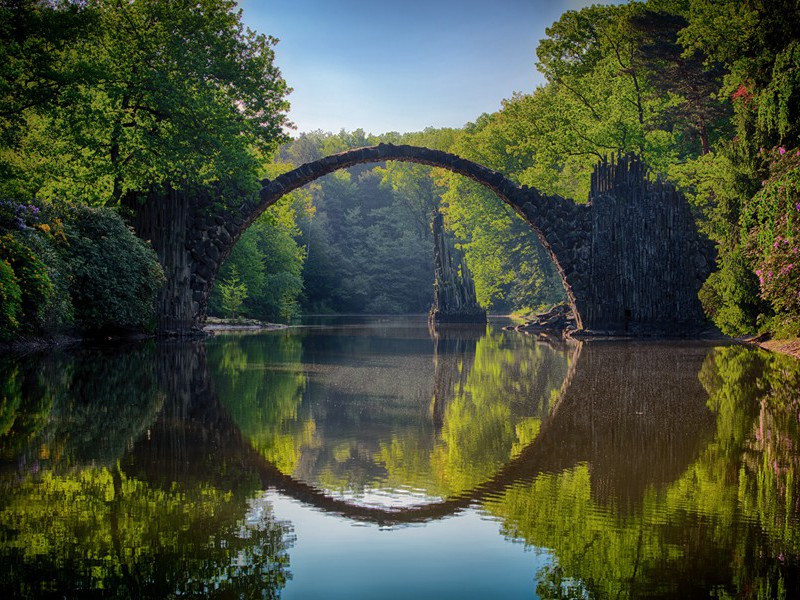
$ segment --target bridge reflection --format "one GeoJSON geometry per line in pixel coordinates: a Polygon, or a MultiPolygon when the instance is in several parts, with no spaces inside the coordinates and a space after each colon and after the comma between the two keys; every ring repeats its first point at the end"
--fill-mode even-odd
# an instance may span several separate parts
{"type": "Polygon", "coordinates": [[[0,362],[0,595],[14,596],[21,589],[57,589],[68,597],[86,589],[124,588],[141,597],[224,584],[247,595],[276,592],[286,580],[291,529],[258,505],[259,490],[272,489],[316,509],[358,522],[394,527],[445,518],[473,506],[500,521],[501,533],[535,547],[551,549],[558,563],[540,577],[542,596],[568,593],[551,587],[577,581],[593,596],[707,596],[707,589],[789,590],[800,588],[799,455],[800,366],[788,359],[735,346],[716,348],[700,343],[591,342],[552,350],[515,335],[448,333],[433,339],[402,331],[364,333],[363,329],[344,335],[275,335],[188,344],[138,345],[125,349],[94,348],[0,362]],[[405,482],[423,493],[404,505],[364,503],[364,490],[397,488],[405,482]],[[243,537],[242,528],[256,512],[265,518],[243,537]],[[392,350],[377,352],[385,335],[392,350]],[[242,555],[254,569],[240,571],[242,555]],[[105,557],[100,567],[85,556],[105,557]]]}
{"type": "MultiPolygon", "coordinates": [[[[444,498],[413,506],[391,507],[369,506],[345,499],[269,461],[237,424],[217,393],[203,344],[159,348],[159,363],[168,400],[155,424],[136,442],[123,461],[123,469],[131,475],[166,484],[190,478],[213,479],[216,485],[233,485],[256,475],[262,487],[274,489],[316,508],[359,521],[395,525],[440,519],[499,494],[512,485],[532,480],[542,473],[556,473],[583,463],[589,465],[592,492],[598,502],[630,507],[641,501],[647,489],[672,483],[696,458],[714,432],[715,416],[706,406],[707,395],[696,376],[711,348],[698,343],[677,355],[671,346],[656,344],[586,343],[568,348],[569,369],[562,385],[543,408],[537,434],[519,451],[508,456],[507,462],[472,486],[444,498]]],[[[471,339],[462,337],[437,339],[430,417],[437,432],[446,426],[446,407],[462,394],[474,365],[468,364],[480,337],[471,339]]]]}

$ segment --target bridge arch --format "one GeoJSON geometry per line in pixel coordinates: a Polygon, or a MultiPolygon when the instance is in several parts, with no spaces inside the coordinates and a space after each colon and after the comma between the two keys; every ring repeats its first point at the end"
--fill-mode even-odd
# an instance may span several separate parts
{"type": "Polygon", "coordinates": [[[611,335],[693,334],[705,327],[705,317],[697,293],[713,267],[713,246],[699,236],[688,204],[669,182],[650,179],[642,162],[631,156],[598,164],[594,171],[588,203],[579,203],[517,184],[500,173],[447,152],[407,145],[384,144],[350,150],[308,163],[263,183],[259,193],[221,210],[212,189],[194,193],[169,191],[169,198],[153,193],[135,207],[134,225],[140,237],[151,241],[165,270],[166,282],[157,303],[158,331],[163,335],[184,335],[198,330],[205,320],[207,303],[217,272],[246,228],[262,213],[284,195],[326,174],[359,164],[392,161],[412,162],[442,168],[471,178],[499,196],[532,228],[556,267],[580,329],[611,335]]]}
{"type": "Polygon", "coordinates": [[[198,304],[198,319],[204,320],[207,301],[218,270],[244,231],[266,210],[284,195],[330,173],[360,164],[392,161],[409,162],[441,168],[468,177],[490,190],[517,212],[534,231],[559,272],[568,300],[581,327],[581,306],[576,299],[576,288],[580,287],[577,249],[588,243],[588,237],[580,219],[586,207],[556,196],[544,196],[534,189],[518,185],[500,173],[451,153],[409,145],[380,144],[376,146],[353,149],[310,162],[270,180],[264,180],[257,199],[227,211],[222,217],[216,216],[212,227],[208,227],[205,235],[199,238],[200,246],[194,254],[202,258],[212,244],[214,258],[203,262],[192,274],[193,297],[198,304]]]}

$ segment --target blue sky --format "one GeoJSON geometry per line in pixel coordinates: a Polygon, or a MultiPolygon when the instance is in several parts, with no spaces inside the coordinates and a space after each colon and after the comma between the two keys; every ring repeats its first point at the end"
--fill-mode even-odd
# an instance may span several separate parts
{"type": "Polygon", "coordinates": [[[502,99],[510,97],[514,91],[529,92],[544,81],[535,68],[535,47],[547,28],[562,12],[591,4],[591,0],[496,0],[492,3],[474,0],[241,0],[244,22],[253,29],[279,38],[276,54],[285,79],[294,90],[289,98],[292,105],[290,117],[299,132],[320,129],[327,131],[362,129],[372,133],[416,131],[428,127],[459,127],[485,113],[499,110],[502,99]]]}

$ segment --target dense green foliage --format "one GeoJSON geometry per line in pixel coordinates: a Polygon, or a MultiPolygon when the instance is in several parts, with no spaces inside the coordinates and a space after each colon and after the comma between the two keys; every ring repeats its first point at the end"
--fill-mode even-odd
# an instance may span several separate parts
{"type": "Polygon", "coordinates": [[[152,250],[130,230],[113,210],[105,208],[76,207],[64,227],[65,243],[71,268],[69,292],[74,307],[76,324],[85,331],[93,332],[114,329],[152,329],[155,296],[163,280],[163,274],[152,250]]]}
{"type": "MultiPolygon", "coordinates": [[[[408,143],[450,151],[501,171],[518,183],[584,201],[595,161],[613,152],[637,152],[658,173],[675,181],[693,204],[700,229],[717,244],[718,267],[700,292],[707,313],[725,333],[742,334],[768,329],[790,335],[798,332],[800,303],[796,264],[800,195],[796,142],[800,129],[800,13],[796,0],[740,2],[736,0],[649,0],[566,11],[547,31],[535,54],[546,83],[530,93],[515,93],[496,114],[481,115],[461,129],[428,129],[416,133],[310,132],[284,144],[288,88],[274,62],[274,38],[248,31],[230,0],[49,3],[25,0],[0,6],[0,193],[22,206],[122,203],[130,210],[144,210],[137,200],[149,192],[212,186],[223,200],[256,190],[259,176],[268,176],[335,152],[380,142],[408,143]]],[[[416,165],[392,164],[357,167],[319,180],[281,202],[243,236],[218,278],[224,284],[235,267],[247,292],[241,311],[249,317],[287,319],[299,312],[422,312],[431,300],[430,215],[437,206],[472,269],[480,302],[494,311],[529,310],[564,299],[559,277],[534,235],[497,197],[460,176],[416,165]]],[[[62,299],[68,286],[44,248],[20,239],[43,266],[39,291],[17,281],[22,294],[21,315],[11,304],[3,317],[7,334],[19,322],[46,323],[73,318],[62,299]]],[[[222,312],[219,289],[212,294],[211,312],[222,312]]],[[[6,215],[24,221],[30,214],[6,215]]]]}
{"type": "MultiPolygon", "coordinates": [[[[432,243],[426,211],[413,203],[420,198],[398,193],[387,180],[383,168],[367,165],[332,174],[309,186],[310,201],[314,208],[300,224],[301,234],[298,241],[308,250],[303,274],[305,289],[303,301],[305,310],[310,312],[383,313],[425,312],[430,304],[432,293],[432,243]]],[[[358,130],[350,134],[343,132],[336,135],[314,133],[303,135],[280,154],[283,159],[302,162],[351,148],[378,143],[379,139],[358,130]]],[[[435,203],[435,196],[429,190],[421,193],[424,202],[435,203]]]]}
{"type": "MultiPolygon", "coordinates": [[[[766,328],[786,334],[797,333],[799,320],[796,259],[800,192],[797,181],[797,152],[788,141],[796,138],[800,120],[800,59],[796,2],[763,3],[651,0],[618,6],[596,6],[564,13],[539,44],[537,66],[548,82],[530,94],[518,94],[504,102],[502,109],[460,129],[370,136],[360,131],[304,134],[281,150],[280,161],[296,165],[348,148],[385,141],[416,144],[450,151],[498,170],[522,184],[582,201],[587,197],[590,171],[597,160],[614,152],[637,152],[656,172],[675,181],[693,204],[701,230],[718,245],[718,266],[699,294],[709,315],[724,332],[738,335],[766,328]]],[[[410,302],[404,295],[409,289],[429,289],[430,275],[422,270],[398,272],[398,255],[422,257],[432,208],[440,205],[473,270],[480,302],[495,310],[531,309],[563,299],[559,278],[531,231],[493,194],[459,176],[413,165],[391,164],[370,169],[360,167],[309,186],[316,212],[301,227],[308,258],[304,270],[304,309],[341,311],[420,310],[425,300],[410,302]],[[376,206],[405,232],[405,243],[389,225],[376,222],[376,206]],[[368,173],[381,173],[382,184],[397,196],[392,202],[368,173]],[[388,283],[380,275],[393,274],[388,283]]]]}
{"type": "MultiPolygon", "coordinates": [[[[700,295],[709,315],[726,333],[741,334],[764,328],[795,335],[799,324],[796,258],[800,207],[795,140],[800,132],[800,55],[797,34],[800,11],[796,2],[681,1],[651,0],[619,6],[595,6],[565,13],[549,30],[537,49],[538,67],[548,82],[530,94],[518,94],[505,102],[501,111],[483,116],[459,132],[449,149],[504,172],[521,183],[580,200],[586,197],[592,165],[607,153],[633,151],[643,156],[656,172],[675,180],[696,208],[697,222],[718,247],[718,269],[706,283],[700,295]]],[[[516,220],[503,216],[503,207],[478,187],[450,175],[444,197],[449,222],[466,245],[476,276],[476,284],[484,302],[496,294],[517,307],[536,304],[530,296],[538,286],[553,293],[557,280],[542,258],[515,263],[508,257],[533,244],[515,241],[516,220]],[[502,288],[504,277],[519,289],[502,288]]]]}
{"type": "Polygon", "coordinates": [[[259,152],[270,152],[282,138],[288,88],[273,63],[275,39],[246,30],[232,0],[114,2],[109,0],[44,3],[28,0],[6,6],[0,15],[7,57],[0,68],[4,92],[1,110],[9,142],[1,156],[5,176],[0,189],[6,196],[103,203],[165,187],[182,188],[187,185],[255,186],[259,152]]]}
{"type": "Polygon", "coordinates": [[[163,282],[163,274],[154,253],[145,242],[138,238],[113,209],[80,206],[60,211],[50,207],[43,210],[33,205],[22,206],[6,201],[1,208],[17,217],[0,221],[0,283],[3,296],[8,298],[8,303],[4,302],[0,322],[0,338],[10,340],[18,333],[33,335],[73,332],[92,334],[148,329],[153,327],[155,294],[163,282]]]}
{"type": "MultiPolygon", "coordinates": [[[[275,39],[245,28],[235,2],[228,0],[179,1],[175,2],[90,0],[86,2],[22,0],[0,5],[0,196],[11,200],[0,207],[0,235],[12,230],[15,242],[4,243],[3,256],[15,272],[22,295],[22,316],[10,304],[3,317],[3,335],[10,338],[11,330],[39,334],[55,331],[72,322],[84,331],[149,328],[153,320],[151,303],[161,279],[152,255],[112,213],[72,211],[67,207],[103,204],[124,204],[127,216],[147,210],[140,198],[173,190],[213,188],[222,201],[256,191],[262,163],[285,137],[288,88],[274,62],[275,39]],[[70,213],[57,235],[38,229],[27,208],[38,210],[46,203],[52,205],[54,214],[70,213]]],[[[284,286],[295,291],[270,298],[277,314],[285,313],[301,287],[296,278],[284,286]]],[[[297,274],[303,253],[275,253],[275,260],[295,258],[287,271],[297,274]]],[[[14,288],[4,267],[4,293],[13,298],[14,288]]],[[[284,231],[272,245],[287,241],[284,231]]],[[[261,249],[271,257],[273,247],[261,249]]]]}
{"type": "MultiPolygon", "coordinates": [[[[424,166],[405,163],[388,163],[374,166],[359,166],[321,178],[292,196],[298,230],[290,232],[303,252],[298,284],[290,288],[292,300],[297,297],[305,313],[426,313],[432,300],[433,243],[430,229],[434,210],[440,206],[446,210],[455,239],[465,251],[477,285],[480,302],[498,311],[535,308],[561,300],[561,282],[533,232],[497,197],[463,178],[424,166]]],[[[457,152],[480,161],[483,157],[467,151],[474,143],[462,130],[430,129],[418,133],[371,136],[360,130],[335,134],[316,132],[303,134],[280,150],[275,168],[282,170],[352,148],[386,142],[413,144],[457,152]]],[[[246,315],[258,318],[281,314],[272,306],[260,309],[252,298],[263,293],[262,280],[288,265],[297,264],[297,252],[287,240],[278,248],[286,248],[285,258],[267,266],[265,256],[258,257],[258,248],[282,237],[277,233],[256,224],[244,235],[220,273],[223,281],[231,264],[236,266],[249,291],[246,315]]],[[[218,291],[212,295],[211,311],[221,312],[218,291]]],[[[286,280],[279,278],[272,284],[280,293],[286,280]]],[[[490,166],[503,167],[486,161],[490,166]]]]}
{"type": "Polygon", "coordinates": [[[262,215],[243,234],[217,276],[217,282],[210,297],[209,308],[210,313],[228,317],[240,314],[254,318],[286,321],[299,313],[299,298],[303,290],[303,270],[307,249],[298,238],[300,234],[298,223],[310,209],[307,195],[301,192],[287,196],[262,215]],[[240,309],[232,310],[230,305],[226,306],[226,293],[230,300],[236,288],[241,288],[240,309]],[[239,285],[232,285],[237,278],[239,285]]]}
{"type": "Polygon", "coordinates": [[[239,316],[242,305],[248,294],[248,288],[245,283],[241,281],[236,267],[232,265],[227,279],[219,281],[217,285],[217,289],[220,297],[220,303],[223,314],[229,318],[235,318],[239,316]]]}
{"type": "Polygon", "coordinates": [[[719,143],[710,159],[695,166],[694,180],[688,182],[704,212],[711,237],[717,242],[720,254],[720,272],[706,283],[703,295],[714,300],[706,304],[718,325],[727,333],[739,334],[770,328],[786,335],[797,334],[800,323],[793,270],[799,239],[800,189],[797,185],[796,150],[789,149],[800,134],[800,55],[797,34],[800,17],[797,2],[741,3],[728,0],[720,2],[694,1],[686,12],[688,25],[679,35],[688,52],[703,53],[723,66],[724,76],[720,94],[729,97],[733,113],[731,122],[735,135],[719,143]]]}
{"type": "Polygon", "coordinates": [[[41,323],[43,313],[50,302],[53,294],[53,286],[47,272],[47,268],[38,256],[27,246],[10,234],[0,237],[0,259],[4,260],[11,268],[21,291],[20,301],[23,318],[34,326],[41,323]]]}
{"type": "Polygon", "coordinates": [[[0,338],[5,340],[11,338],[16,332],[20,324],[20,319],[22,310],[21,299],[22,294],[17,277],[9,263],[4,260],[0,261],[0,338]]]}

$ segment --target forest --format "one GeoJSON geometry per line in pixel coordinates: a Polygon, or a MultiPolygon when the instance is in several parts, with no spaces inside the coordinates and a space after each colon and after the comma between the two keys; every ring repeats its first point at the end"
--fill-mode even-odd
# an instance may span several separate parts
{"type": "MultiPolygon", "coordinates": [[[[501,109],[456,129],[431,127],[419,132],[295,132],[286,118],[291,92],[274,62],[278,40],[246,29],[234,2],[218,0],[164,2],[141,0],[127,3],[18,0],[0,6],[0,339],[71,332],[86,335],[153,330],[153,303],[164,278],[154,252],[128,225],[148,193],[172,189],[214,189],[223,204],[238,194],[257,193],[259,181],[334,152],[382,142],[404,143],[445,150],[500,171],[516,182],[585,203],[593,166],[605,156],[630,151],[642,157],[654,173],[675,183],[691,204],[699,228],[717,247],[716,267],[699,292],[707,316],[727,335],[767,332],[786,337],[800,335],[800,6],[795,0],[653,0],[567,11],[547,31],[530,62],[545,78],[546,84],[503,100],[501,109]]],[[[528,313],[564,300],[559,276],[530,228],[493,194],[459,175],[410,163],[389,163],[337,172],[285,197],[247,229],[219,274],[210,302],[210,314],[287,321],[303,313],[425,313],[432,299],[432,213],[440,208],[454,243],[465,252],[481,303],[494,313],[528,313]]]]}

